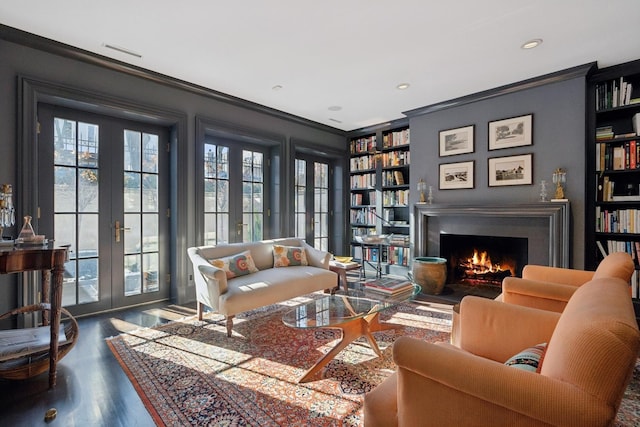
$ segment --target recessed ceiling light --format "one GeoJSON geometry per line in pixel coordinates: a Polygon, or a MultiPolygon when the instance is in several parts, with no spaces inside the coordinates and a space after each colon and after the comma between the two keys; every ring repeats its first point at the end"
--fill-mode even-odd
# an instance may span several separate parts
{"type": "Polygon", "coordinates": [[[404,90],[408,88],[409,88],[410,84],[408,83],[401,83],[396,86],[396,88],[399,90],[404,90]]]}
{"type": "Polygon", "coordinates": [[[332,106],[328,107],[328,110],[333,111],[338,111],[342,110],[342,107],[337,105],[332,106]]]}
{"type": "Polygon", "coordinates": [[[283,86],[281,85],[274,85],[272,88],[272,90],[277,91],[281,90],[282,88],[283,90],[283,86]]]}
{"type": "Polygon", "coordinates": [[[543,42],[542,39],[533,39],[531,40],[530,40],[521,45],[521,48],[524,49],[532,49],[538,46],[543,42]]]}

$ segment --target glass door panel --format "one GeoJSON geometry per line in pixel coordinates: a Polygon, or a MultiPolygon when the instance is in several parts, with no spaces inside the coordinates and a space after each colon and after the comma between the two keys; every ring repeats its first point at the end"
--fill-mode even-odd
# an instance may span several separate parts
{"type": "Polygon", "coordinates": [[[204,144],[205,155],[204,159],[204,245],[213,245],[229,242],[229,147],[221,146],[210,144],[204,144]]]}
{"type": "Polygon", "coordinates": [[[299,156],[295,161],[294,191],[295,195],[294,203],[295,229],[296,237],[303,238],[318,249],[328,251],[330,234],[329,226],[330,222],[330,205],[329,201],[330,187],[330,167],[328,163],[303,156],[299,156]]]}

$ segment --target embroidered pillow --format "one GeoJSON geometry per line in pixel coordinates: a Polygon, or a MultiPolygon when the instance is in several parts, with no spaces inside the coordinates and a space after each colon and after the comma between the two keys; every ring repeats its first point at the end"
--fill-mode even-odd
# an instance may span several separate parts
{"type": "Polygon", "coordinates": [[[546,343],[542,343],[526,349],[513,356],[506,361],[504,365],[533,372],[539,372],[542,365],[542,361],[547,345],[546,343]]]}
{"type": "Polygon", "coordinates": [[[305,249],[301,247],[289,246],[273,245],[274,267],[303,266],[308,265],[305,249]]]}
{"type": "Polygon", "coordinates": [[[251,255],[250,251],[247,250],[238,254],[222,258],[208,260],[212,265],[216,267],[224,270],[228,279],[257,272],[258,270],[251,255]]]}

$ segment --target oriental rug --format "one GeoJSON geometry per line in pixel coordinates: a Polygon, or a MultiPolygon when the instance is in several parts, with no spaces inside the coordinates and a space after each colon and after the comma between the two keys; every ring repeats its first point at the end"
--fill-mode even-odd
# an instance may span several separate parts
{"type": "MultiPolygon", "coordinates": [[[[235,320],[233,337],[227,338],[224,318],[217,315],[207,315],[203,321],[191,317],[152,328],[146,328],[122,334],[106,341],[130,379],[156,424],[162,426],[204,425],[209,426],[362,426],[362,403],[364,394],[380,383],[395,370],[391,353],[393,341],[400,336],[413,336],[429,342],[448,341],[451,324],[451,313],[425,305],[407,303],[381,314],[383,320],[398,325],[397,329],[374,333],[384,357],[378,358],[363,338],[354,342],[336,356],[316,381],[298,385],[297,380],[325,353],[331,349],[340,337],[339,332],[331,329],[303,330],[290,328],[281,323],[282,314],[293,306],[322,296],[317,293],[239,315],[235,320]]],[[[640,426],[640,365],[638,365],[618,415],[616,426],[640,426]]]]}

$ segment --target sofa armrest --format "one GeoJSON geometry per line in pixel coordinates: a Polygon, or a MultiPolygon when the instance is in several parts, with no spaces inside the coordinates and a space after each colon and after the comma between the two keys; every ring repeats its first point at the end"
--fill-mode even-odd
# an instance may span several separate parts
{"type": "Polygon", "coordinates": [[[557,312],[562,312],[567,303],[577,288],[576,286],[556,283],[524,279],[513,277],[506,277],[502,283],[502,302],[557,312]]]}
{"type": "Polygon", "coordinates": [[[209,286],[216,287],[218,296],[223,294],[227,292],[228,285],[227,280],[226,272],[222,269],[209,265],[202,264],[198,266],[198,270],[206,280],[209,286]]]}
{"type": "Polygon", "coordinates": [[[474,296],[465,296],[460,303],[459,323],[460,327],[458,332],[460,347],[464,350],[480,356],[500,362],[504,362],[510,357],[528,347],[549,341],[560,316],[558,313],[510,304],[474,296]]]}
{"type": "Polygon", "coordinates": [[[199,247],[190,247],[187,251],[193,267],[195,288],[196,288],[196,297],[198,301],[208,306],[217,311],[219,307],[219,297],[226,292],[228,287],[226,273],[222,270],[212,265],[203,257],[199,253],[199,247]]]}
{"type": "Polygon", "coordinates": [[[325,269],[329,269],[329,262],[331,258],[331,254],[328,252],[319,250],[310,245],[306,242],[303,242],[303,248],[306,250],[307,258],[309,265],[325,269]]]}
{"type": "Polygon", "coordinates": [[[523,269],[522,274],[522,278],[525,279],[563,284],[568,285],[579,286],[593,279],[594,271],[589,271],[565,268],[536,265],[526,265],[523,269]]]}
{"type": "Polygon", "coordinates": [[[399,337],[393,345],[393,358],[398,367],[397,384],[398,426],[425,425],[532,425],[536,424],[561,425],[603,425],[612,418],[613,409],[569,383],[534,373],[507,366],[449,346],[433,344],[407,337],[399,337]]]}

